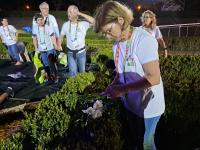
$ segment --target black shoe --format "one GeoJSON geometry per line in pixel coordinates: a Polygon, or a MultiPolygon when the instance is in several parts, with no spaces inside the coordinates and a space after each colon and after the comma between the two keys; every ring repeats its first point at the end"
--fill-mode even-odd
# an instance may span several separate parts
{"type": "Polygon", "coordinates": [[[14,97],[14,92],[12,88],[13,87],[8,87],[5,92],[11,97],[14,97]]]}

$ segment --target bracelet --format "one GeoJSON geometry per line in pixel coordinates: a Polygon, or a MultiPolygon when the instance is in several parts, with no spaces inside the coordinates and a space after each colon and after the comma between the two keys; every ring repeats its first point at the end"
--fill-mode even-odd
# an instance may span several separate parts
{"type": "Polygon", "coordinates": [[[167,50],[167,47],[166,47],[162,50],[167,50]]]}

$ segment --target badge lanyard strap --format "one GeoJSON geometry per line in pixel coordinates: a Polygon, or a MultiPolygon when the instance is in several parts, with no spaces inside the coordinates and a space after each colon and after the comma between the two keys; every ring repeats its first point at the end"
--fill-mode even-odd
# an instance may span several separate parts
{"type": "Polygon", "coordinates": [[[43,29],[44,29],[43,32],[44,32],[43,37],[43,42],[42,42],[41,38],[42,39],[41,37],[43,36],[39,33],[41,33],[39,29],[39,25],[38,27],[38,31],[40,38],[39,36],[40,42],[41,43],[47,43],[45,41],[45,25],[43,29]]]}
{"type": "Polygon", "coordinates": [[[6,26],[8,30],[8,35],[7,35],[5,30],[3,26],[3,29],[6,36],[7,37],[9,37],[10,35],[11,39],[13,39],[10,33],[9,27],[7,26],[6,26]]]}
{"type": "Polygon", "coordinates": [[[77,37],[78,27],[78,22],[77,22],[75,34],[75,38],[73,39],[72,40],[71,27],[71,20],[70,22],[69,31],[70,35],[70,39],[73,43],[76,39],[77,41],[77,37]]]}
{"type": "MultiPolygon", "coordinates": [[[[126,48],[126,52],[124,61],[123,66],[123,72],[125,72],[126,67],[126,63],[128,60],[128,55],[130,47],[131,41],[131,39],[129,39],[128,41],[127,39],[126,48]]],[[[118,74],[118,64],[119,60],[120,46],[120,42],[118,42],[117,49],[115,57],[116,70],[118,74]]],[[[132,49],[131,51],[130,55],[132,53],[132,49]]]]}

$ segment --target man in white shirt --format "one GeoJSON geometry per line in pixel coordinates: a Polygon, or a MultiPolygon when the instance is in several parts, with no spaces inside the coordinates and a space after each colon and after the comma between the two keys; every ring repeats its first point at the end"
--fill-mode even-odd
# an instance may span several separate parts
{"type": "Polygon", "coordinates": [[[1,19],[2,26],[0,28],[0,36],[2,40],[2,41],[6,46],[6,47],[8,50],[9,55],[11,56],[12,60],[16,62],[15,66],[16,65],[21,65],[19,54],[17,50],[17,45],[16,45],[18,38],[18,34],[16,28],[13,26],[8,24],[8,20],[6,18],[2,18],[4,19],[1,19]]]}
{"type": "MultiPolygon", "coordinates": [[[[54,16],[50,14],[49,13],[49,7],[48,3],[44,2],[39,5],[40,12],[41,10],[41,14],[44,18],[45,22],[46,25],[51,26],[52,26],[53,30],[54,31],[57,42],[58,42],[59,36],[59,30],[57,22],[54,16]]],[[[32,26],[32,30],[33,30],[37,29],[37,25],[38,26],[34,18],[33,19],[32,26]]]]}
{"type": "Polygon", "coordinates": [[[69,21],[65,22],[62,27],[60,38],[61,44],[60,42],[60,47],[63,40],[64,36],[66,36],[67,50],[68,58],[69,70],[69,74],[70,76],[74,76],[78,73],[76,72],[85,72],[86,57],[85,40],[86,33],[89,27],[90,27],[90,23],[92,24],[94,23],[94,19],[91,17],[87,15],[80,12],[79,13],[78,7],[74,5],[70,5],[67,10],[68,16],[69,21]],[[78,19],[78,15],[83,17],[88,21],[79,21],[78,19]]]}

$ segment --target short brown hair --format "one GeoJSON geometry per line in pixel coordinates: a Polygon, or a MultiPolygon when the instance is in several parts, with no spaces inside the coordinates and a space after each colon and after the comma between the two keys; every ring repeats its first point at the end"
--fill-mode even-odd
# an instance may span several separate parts
{"type": "Polygon", "coordinates": [[[116,21],[117,21],[117,18],[120,17],[124,18],[124,24],[122,30],[126,29],[131,23],[133,20],[133,14],[131,10],[126,6],[116,1],[108,1],[104,3],[98,8],[97,7],[96,13],[94,18],[95,18],[94,30],[98,33],[102,28],[104,26],[109,23],[116,21]]]}
{"type": "Polygon", "coordinates": [[[41,13],[37,13],[34,15],[34,19],[37,23],[37,19],[40,18],[44,18],[41,13]]]}

